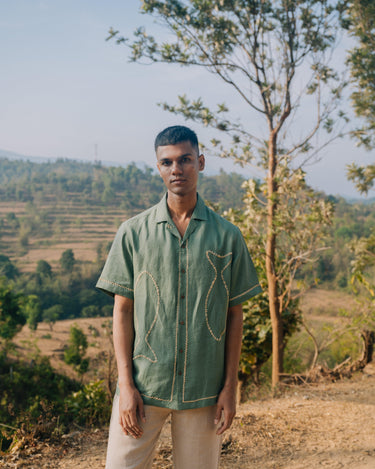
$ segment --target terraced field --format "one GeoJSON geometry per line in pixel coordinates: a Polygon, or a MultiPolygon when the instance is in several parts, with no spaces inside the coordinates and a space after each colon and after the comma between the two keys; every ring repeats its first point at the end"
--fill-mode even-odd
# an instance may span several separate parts
{"type": "Polygon", "coordinates": [[[0,249],[1,253],[17,261],[17,265],[20,270],[25,272],[34,270],[38,260],[46,260],[53,267],[57,265],[63,251],[69,248],[73,250],[77,261],[83,263],[97,259],[97,247],[111,242],[116,231],[121,222],[126,219],[126,215],[120,207],[111,209],[105,207],[84,205],[79,199],[79,194],[71,194],[71,200],[68,204],[59,202],[57,197],[47,203],[35,205],[25,202],[0,202],[0,214],[1,226],[0,249]]]}

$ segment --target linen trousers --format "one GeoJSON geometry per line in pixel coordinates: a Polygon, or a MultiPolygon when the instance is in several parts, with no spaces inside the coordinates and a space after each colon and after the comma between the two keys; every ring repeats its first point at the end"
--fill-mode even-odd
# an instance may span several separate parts
{"type": "Polygon", "coordinates": [[[110,425],[107,453],[106,469],[151,469],[158,439],[167,417],[171,414],[171,427],[173,451],[173,461],[175,469],[218,469],[222,437],[215,434],[220,424],[214,425],[215,411],[215,405],[196,409],[182,410],[174,410],[166,408],[145,405],[146,422],[142,424],[144,434],[138,439],[125,435],[119,423],[119,396],[115,394],[110,425]]]}

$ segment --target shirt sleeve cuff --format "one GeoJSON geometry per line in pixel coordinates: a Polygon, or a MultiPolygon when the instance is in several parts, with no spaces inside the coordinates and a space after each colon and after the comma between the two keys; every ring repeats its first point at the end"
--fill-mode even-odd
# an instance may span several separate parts
{"type": "Polygon", "coordinates": [[[113,297],[116,294],[127,298],[134,299],[134,290],[130,288],[120,284],[113,281],[108,280],[101,277],[96,284],[96,288],[113,297]]]}
{"type": "Polygon", "coordinates": [[[229,299],[229,307],[230,307],[243,303],[254,296],[262,292],[262,289],[259,283],[258,283],[242,293],[233,297],[229,299]]]}

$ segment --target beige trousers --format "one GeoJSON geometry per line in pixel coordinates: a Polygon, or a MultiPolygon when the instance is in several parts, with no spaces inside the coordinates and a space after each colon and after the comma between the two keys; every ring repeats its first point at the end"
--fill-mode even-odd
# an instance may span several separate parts
{"type": "Polygon", "coordinates": [[[142,424],[144,432],[141,438],[137,439],[124,434],[119,423],[119,396],[115,395],[110,426],[107,455],[106,469],[147,469],[151,468],[158,438],[162,428],[169,414],[171,414],[171,421],[174,469],[218,469],[221,446],[221,437],[216,435],[218,425],[214,426],[215,406],[211,406],[197,409],[185,410],[174,410],[152,406],[145,406],[146,423],[142,424]]]}

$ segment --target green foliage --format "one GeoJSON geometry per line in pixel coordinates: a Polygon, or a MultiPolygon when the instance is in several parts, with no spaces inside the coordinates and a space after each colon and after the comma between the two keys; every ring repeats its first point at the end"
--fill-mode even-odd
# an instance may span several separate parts
{"type": "Polygon", "coordinates": [[[44,321],[50,324],[50,327],[52,331],[53,325],[57,320],[61,319],[63,313],[63,309],[62,305],[56,304],[44,310],[43,309],[42,317],[44,321]]]}
{"type": "Polygon", "coordinates": [[[56,372],[51,366],[48,358],[37,355],[29,363],[18,361],[9,361],[4,356],[0,356],[0,421],[4,425],[0,427],[0,451],[7,451],[12,443],[26,435],[32,434],[34,438],[46,438],[50,440],[59,436],[70,428],[73,423],[86,426],[101,425],[108,422],[111,409],[111,404],[101,382],[97,381],[84,386],[56,372]]]}
{"type": "MultiPolygon", "coordinates": [[[[353,132],[353,136],[368,149],[375,147],[375,90],[374,86],[375,80],[375,3],[371,0],[351,0],[346,2],[342,2],[346,8],[344,8],[343,26],[348,30],[355,42],[355,46],[348,53],[348,57],[347,61],[349,65],[351,74],[351,79],[354,90],[351,95],[352,105],[355,111],[356,115],[362,119],[363,125],[353,132]]],[[[373,175],[372,181],[375,175],[372,168],[373,175]]]]}
{"type": "Polygon", "coordinates": [[[35,295],[28,295],[22,299],[21,304],[23,314],[26,318],[26,322],[31,330],[36,330],[38,322],[40,322],[42,316],[42,312],[39,298],[35,295]]]}
{"type": "Polygon", "coordinates": [[[63,252],[61,256],[60,261],[61,268],[64,273],[71,273],[74,267],[76,261],[75,260],[74,254],[72,249],[68,249],[63,252]]]}
{"type": "Polygon", "coordinates": [[[0,276],[4,276],[8,279],[15,279],[19,274],[19,272],[17,268],[13,263],[8,256],[2,255],[0,255],[0,276]]]}
{"type": "Polygon", "coordinates": [[[67,410],[74,421],[81,425],[90,426],[100,424],[106,424],[110,418],[111,410],[111,404],[103,385],[103,381],[96,381],[88,384],[78,391],[74,393],[66,399],[67,410]]]}
{"type": "Polygon", "coordinates": [[[102,312],[100,308],[96,305],[91,304],[91,305],[83,307],[81,311],[81,316],[84,317],[100,317],[102,314],[102,312]]]}
{"type": "Polygon", "coordinates": [[[52,273],[52,269],[50,264],[47,261],[43,260],[39,260],[37,264],[36,271],[36,273],[42,276],[49,277],[51,277],[52,273]]]}
{"type": "Polygon", "coordinates": [[[321,357],[320,358],[323,363],[327,363],[328,367],[333,368],[338,364],[342,363],[345,360],[350,358],[354,360],[360,356],[361,348],[361,344],[357,337],[350,330],[345,334],[343,334],[335,340],[329,348],[321,353],[321,357]]]}
{"type": "Polygon", "coordinates": [[[65,376],[60,375],[53,370],[47,357],[36,356],[31,362],[27,363],[19,361],[9,361],[5,359],[0,359],[0,421],[18,428],[25,420],[27,415],[30,425],[37,423],[39,417],[42,410],[42,403],[53,403],[56,414],[63,413],[65,397],[73,391],[79,390],[79,385],[65,376]]]}
{"type": "Polygon", "coordinates": [[[64,360],[66,364],[72,365],[77,372],[82,375],[87,371],[89,364],[89,358],[84,358],[88,345],[87,338],[83,331],[76,325],[72,325],[70,329],[70,333],[69,337],[68,346],[64,351],[64,360]]]}
{"type": "MultiPolygon", "coordinates": [[[[353,163],[348,166],[347,176],[349,180],[354,182],[357,190],[362,194],[366,194],[374,187],[375,179],[375,164],[370,164],[366,166],[361,166],[353,163]]],[[[374,143],[375,146],[375,140],[374,143]]]]}
{"type": "MultiPolygon", "coordinates": [[[[324,246],[325,236],[332,217],[332,204],[320,196],[306,185],[303,172],[290,175],[285,167],[278,179],[279,185],[277,196],[280,210],[275,218],[275,230],[278,235],[274,268],[278,275],[278,299],[283,331],[283,346],[285,347],[289,338],[299,327],[300,317],[299,296],[310,284],[297,277],[302,267],[313,262],[315,257],[324,246]]],[[[266,208],[264,197],[264,185],[258,181],[250,180],[243,184],[246,191],[245,200],[245,208],[243,212],[229,211],[226,216],[240,228],[248,246],[258,273],[263,292],[244,306],[244,338],[240,365],[242,373],[258,375],[261,367],[268,359],[272,352],[272,333],[267,285],[265,248],[266,208]]]]}
{"type": "Polygon", "coordinates": [[[354,258],[352,262],[352,283],[357,282],[365,287],[368,293],[372,299],[375,299],[375,284],[374,280],[375,254],[375,235],[373,234],[367,238],[363,237],[355,241],[351,244],[351,248],[354,254],[354,258]]]}
{"type": "Polygon", "coordinates": [[[370,201],[366,204],[357,202],[353,203],[349,203],[342,198],[336,198],[331,196],[330,199],[334,206],[334,214],[333,223],[327,227],[327,234],[326,245],[330,248],[317,254],[317,262],[304,266],[298,277],[310,283],[315,283],[326,288],[344,288],[348,290],[350,286],[352,263],[354,261],[355,251],[352,246],[360,239],[370,236],[375,229],[375,207],[374,203],[370,201]]]}
{"type": "MultiPolygon", "coordinates": [[[[8,213],[5,220],[5,228],[18,233],[22,225],[28,236],[39,233],[46,237],[51,235],[54,222],[57,230],[57,217],[53,210],[55,202],[78,203],[89,208],[93,205],[112,208],[115,203],[131,215],[148,208],[159,201],[163,194],[165,189],[159,175],[148,166],[143,170],[132,164],[124,168],[120,167],[105,167],[67,160],[59,160],[54,163],[34,163],[15,160],[0,159],[0,199],[6,201],[27,201],[28,217],[20,219],[13,213],[8,213]],[[27,200],[18,189],[21,185],[28,194],[27,200]],[[37,203],[46,206],[51,205],[51,209],[37,207],[37,203]]],[[[219,203],[223,208],[227,208],[227,202],[229,198],[237,209],[241,204],[241,185],[243,178],[236,174],[227,174],[222,171],[219,175],[211,176],[201,175],[199,182],[199,190],[202,196],[215,203],[219,203]]],[[[104,251],[108,248],[103,246],[104,251]]]]}
{"type": "Polygon", "coordinates": [[[20,305],[21,297],[18,293],[17,295],[4,277],[0,277],[0,338],[7,340],[10,340],[20,329],[25,323],[26,319],[22,312],[21,303],[20,305]]]}

